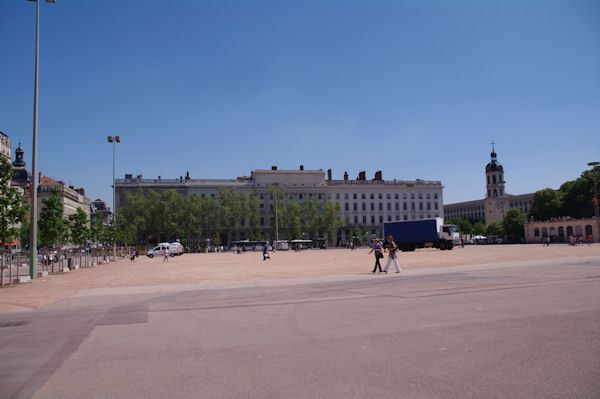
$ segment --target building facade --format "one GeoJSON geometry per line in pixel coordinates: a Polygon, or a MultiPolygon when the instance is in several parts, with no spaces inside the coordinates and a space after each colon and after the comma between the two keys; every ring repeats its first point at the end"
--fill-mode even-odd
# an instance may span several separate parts
{"type": "Polygon", "coordinates": [[[99,199],[95,199],[97,200],[92,201],[90,205],[91,208],[90,221],[93,225],[95,219],[98,218],[102,219],[104,225],[109,225],[111,220],[112,214],[108,205],[105,200],[99,199]]]}
{"type": "Polygon", "coordinates": [[[577,219],[568,218],[546,221],[530,222],[526,222],[524,227],[525,233],[525,241],[528,243],[542,243],[544,238],[549,237],[552,242],[568,242],[571,235],[576,239],[582,238],[586,243],[590,237],[592,242],[600,242],[600,219],[595,217],[591,218],[577,219]]]}
{"type": "MultiPolygon", "coordinates": [[[[166,190],[174,190],[184,196],[192,195],[216,197],[220,189],[231,188],[237,193],[256,196],[259,201],[259,225],[266,239],[273,240],[274,216],[272,186],[283,189],[286,201],[301,202],[311,197],[318,203],[336,202],[340,204],[344,226],[338,234],[337,243],[348,242],[357,228],[372,235],[379,234],[383,223],[389,221],[410,220],[437,217],[444,217],[442,187],[441,181],[426,181],[418,179],[413,181],[399,180],[383,180],[381,171],[376,172],[373,179],[368,180],[364,171],[354,180],[350,180],[346,171],[343,180],[333,180],[331,169],[326,173],[322,170],[304,170],[303,165],[297,170],[279,170],[274,166],[269,170],[255,170],[248,176],[244,176],[229,180],[207,179],[191,179],[188,173],[178,179],[143,179],[141,175],[134,177],[130,174],[126,174],[124,179],[117,179],[115,183],[116,193],[116,210],[124,201],[126,192],[133,193],[140,188],[145,191],[153,190],[159,193],[166,190]]],[[[248,232],[242,229],[237,236],[230,237],[231,240],[244,239],[248,237],[248,232]]]]}
{"type": "Polygon", "coordinates": [[[72,186],[66,186],[63,182],[54,180],[46,176],[43,176],[40,171],[39,175],[38,198],[38,216],[37,214],[38,221],[45,201],[54,194],[52,193],[56,191],[63,205],[63,216],[67,218],[75,214],[78,208],[82,208],[89,220],[91,211],[89,198],[85,197],[85,192],[83,188],[76,189],[72,186]]]}
{"type": "Polygon", "coordinates": [[[502,165],[497,160],[497,155],[492,146],[491,159],[485,168],[486,188],[486,197],[482,199],[451,204],[444,205],[444,213],[448,219],[457,218],[484,222],[487,226],[496,221],[502,221],[506,213],[512,209],[518,209],[527,215],[533,203],[533,193],[518,195],[507,194],[505,190],[504,170],[502,165]]]}
{"type": "Polygon", "coordinates": [[[10,162],[12,158],[11,157],[11,143],[7,135],[4,133],[0,131],[0,156],[4,157],[10,162]]]}

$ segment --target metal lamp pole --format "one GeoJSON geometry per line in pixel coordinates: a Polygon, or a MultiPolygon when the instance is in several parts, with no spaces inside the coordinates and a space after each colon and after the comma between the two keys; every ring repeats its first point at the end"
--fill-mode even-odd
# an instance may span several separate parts
{"type": "MultiPolygon", "coordinates": [[[[30,222],[31,226],[30,231],[31,235],[30,240],[30,278],[33,279],[37,277],[37,187],[38,183],[37,168],[37,147],[38,125],[38,81],[39,67],[38,63],[39,55],[39,0],[28,0],[36,2],[36,38],[35,61],[34,105],[33,130],[32,153],[32,169],[31,174],[32,178],[31,185],[31,207],[30,222]]],[[[55,3],[55,0],[44,0],[48,3],[55,3]]]]}
{"type": "Polygon", "coordinates": [[[276,252],[279,239],[278,232],[278,196],[279,192],[277,188],[275,191],[276,196],[275,197],[275,220],[276,224],[275,228],[276,234],[276,238],[274,248],[274,252],[275,250],[276,252]]]}
{"type": "MultiPolygon", "coordinates": [[[[599,216],[599,209],[597,201],[598,201],[597,186],[597,181],[595,175],[593,175],[594,185],[594,197],[596,201],[595,210],[595,217],[598,218],[599,216]]],[[[600,165],[600,162],[588,162],[588,166],[590,166],[594,167],[600,165]]]]}
{"type": "Polygon", "coordinates": [[[113,143],[113,212],[112,216],[113,232],[112,237],[113,235],[113,261],[116,261],[116,240],[115,236],[116,226],[116,206],[115,197],[116,199],[115,192],[116,189],[115,184],[115,161],[116,147],[116,143],[120,143],[120,136],[108,136],[108,142],[113,143]]]}

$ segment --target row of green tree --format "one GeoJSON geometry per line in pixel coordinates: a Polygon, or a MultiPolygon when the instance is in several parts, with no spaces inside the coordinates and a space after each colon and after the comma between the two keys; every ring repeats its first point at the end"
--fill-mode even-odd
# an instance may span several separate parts
{"type": "Polygon", "coordinates": [[[594,213],[593,197],[594,193],[594,179],[600,183],[600,166],[597,166],[592,169],[586,171],[577,179],[572,181],[568,181],[561,185],[558,190],[548,188],[538,191],[534,194],[533,201],[529,214],[534,220],[540,221],[563,217],[581,218],[586,217],[592,217],[594,213]]]}
{"type": "Polygon", "coordinates": [[[458,218],[450,219],[445,223],[457,225],[459,232],[463,235],[495,235],[500,237],[504,237],[513,242],[520,242],[524,235],[524,224],[526,221],[526,217],[524,213],[517,209],[512,209],[506,213],[503,220],[493,222],[486,227],[484,223],[480,221],[468,220],[458,218]]]}
{"type": "Polygon", "coordinates": [[[214,198],[210,196],[201,197],[197,195],[184,196],[173,190],[168,190],[158,193],[152,190],[144,191],[140,188],[137,192],[125,194],[124,201],[117,211],[117,231],[123,241],[130,243],[144,243],[161,242],[179,238],[185,246],[202,246],[209,238],[213,244],[218,244],[241,231],[247,232],[247,239],[259,241],[263,240],[267,227],[271,237],[275,237],[275,218],[277,218],[279,239],[293,239],[322,236],[330,240],[334,239],[343,222],[339,203],[327,202],[320,204],[310,197],[301,203],[286,200],[285,190],[277,187],[272,187],[269,194],[271,199],[268,212],[261,212],[259,199],[254,195],[237,194],[233,189],[221,189],[214,198]]]}
{"type": "MultiPolygon", "coordinates": [[[[94,219],[94,223],[90,226],[88,216],[82,208],[77,208],[76,213],[66,218],[63,217],[64,212],[63,205],[56,191],[45,201],[38,221],[37,240],[39,248],[48,248],[59,247],[71,244],[71,245],[80,246],[87,242],[91,242],[112,243],[114,232],[112,225],[104,225],[102,219],[98,218],[94,219]]],[[[22,222],[19,234],[23,248],[30,242],[30,224],[27,222],[22,222]]]]}
{"type": "MultiPolygon", "coordinates": [[[[68,218],[64,218],[64,207],[56,191],[44,202],[44,206],[41,210],[38,222],[37,237],[38,246],[49,248],[70,244],[79,246],[87,241],[106,242],[112,242],[114,230],[111,226],[105,226],[99,218],[90,229],[88,217],[85,211],[80,208],[68,218]]],[[[10,243],[19,238],[24,248],[30,241],[30,224],[25,220],[30,206],[25,203],[23,196],[16,189],[9,184],[13,177],[12,166],[6,158],[0,156],[0,243],[10,243]]]]}

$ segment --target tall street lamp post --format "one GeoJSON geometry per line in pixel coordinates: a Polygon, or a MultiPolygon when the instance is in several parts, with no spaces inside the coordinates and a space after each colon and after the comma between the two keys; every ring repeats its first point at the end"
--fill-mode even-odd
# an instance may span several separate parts
{"type": "Polygon", "coordinates": [[[115,236],[116,226],[116,214],[115,189],[116,191],[115,184],[115,163],[116,143],[120,143],[120,136],[108,136],[108,142],[113,143],[113,204],[112,225],[113,232],[112,230],[113,242],[113,261],[116,261],[116,240],[115,236]]]}
{"type": "MultiPolygon", "coordinates": [[[[37,147],[38,125],[38,77],[39,69],[38,65],[39,53],[39,0],[28,0],[36,2],[36,37],[35,60],[34,105],[33,130],[32,152],[31,189],[31,211],[30,220],[31,226],[30,231],[31,235],[30,240],[30,278],[33,279],[37,277],[37,187],[38,183],[37,168],[37,147]]],[[[55,0],[44,0],[48,3],[55,3],[55,0]]]]}
{"type": "MultiPolygon", "coordinates": [[[[596,175],[593,175],[594,187],[594,201],[595,215],[597,219],[599,216],[598,198],[597,189],[597,180],[595,176],[596,175]]],[[[600,165],[600,162],[588,162],[588,166],[590,166],[594,167],[600,165]]]]}

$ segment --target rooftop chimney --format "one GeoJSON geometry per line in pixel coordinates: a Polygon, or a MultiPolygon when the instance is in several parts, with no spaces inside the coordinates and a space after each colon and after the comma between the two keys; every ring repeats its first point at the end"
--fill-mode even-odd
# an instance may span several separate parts
{"type": "Polygon", "coordinates": [[[357,180],[362,180],[362,181],[366,180],[366,171],[360,171],[357,180]]]}
{"type": "Polygon", "coordinates": [[[346,180],[348,180],[348,175],[347,171],[345,171],[344,176],[344,180],[348,181],[346,180]]]}
{"type": "Polygon", "coordinates": [[[77,188],[75,191],[81,195],[85,196],[83,195],[85,195],[85,191],[84,188],[77,188]]]}
{"type": "Polygon", "coordinates": [[[379,181],[383,180],[382,177],[382,171],[378,171],[376,172],[375,173],[374,180],[379,181]]]}
{"type": "Polygon", "coordinates": [[[332,171],[330,167],[327,172],[328,180],[331,181],[332,179],[332,171]]]}
{"type": "Polygon", "coordinates": [[[299,170],[302,171],[304,170],[304,165],[300,165],[299,170]]]}
{"type": "Polygon", "coordinates": [[[271,167],[271,170],[275,171],[276,169],[277,171],[277,165],[276,167],[275,165],[271,167]]]}

